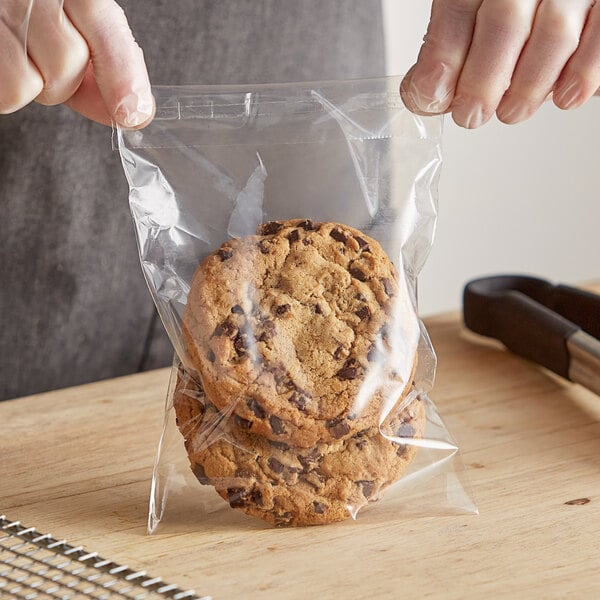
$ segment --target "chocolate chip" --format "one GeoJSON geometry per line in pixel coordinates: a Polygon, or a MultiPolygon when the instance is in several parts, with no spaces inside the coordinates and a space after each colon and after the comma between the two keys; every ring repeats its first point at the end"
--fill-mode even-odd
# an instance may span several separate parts
{"type": "Polygon", "coordinates": [[[233,256],[233,252],[234,251],[229,248],[220,248],[217,253],[221,260],[222,261],[223,261],[227,260],[233,256]]]}
{"type": "Polygon", "coordinates": [[[262,323],[263,330],[259,337],[258,336],[258,341],[265,342],[272,338],[275,328],[275,324],[271,321],[267,320],[262,323]]]}
{"type": "Polygon", "coordinates": [[[360,281],[363,282],[367,281],[367,275],[360,269],[356,267],[353,267],[349,269],[349,271],[350,275],[360,281]]]}
{"type": "Polygon", "coordinates": [[[323,314],[322,308],[321,308],[319,304],[315,304],[314,307],[314,311],[315,313],[320,315],[323,314]]]}
{"type": "Polygon", "coordinates": [[[292,393],[292,394],[288,399],[289,402],[296,407],[299,411],[305,411],[306,409],[307,400],[306,396],[302,393],[297,391],[292,393]]]}
{"type": "Polygon", "coordinates": [[[254,488],[250,493],[250,501],[259,506],[263,506],[263,500],[262,493],[256,488],[254,488]]]}
{"type": "Polygon", "coordinates": [[[357,293],[355,296],[356,299],[362,302],[366,302],[367,300],[367,298],[361,293],[357,293]]]}
{"type": "Polygon", "coordinates": [[[371,315],[370,308],[366,305],[365,305],[355,312],[356,315],[362,320],[368,319],[371,315]]]}
{"type": "Polygon", "coordinates": [[[318,502],[319,501],[313,501],[314,510],[316,514],[324,514],[328,508],[326,504],[318,502]]]}
{"type": "Polygon", "coordinates": [[[226,319],[225,321],[218,325],[215,329],[213,335],[216,336],[231,336],[237,329],[235,325],[226,319]]]}
{"type": "Polygon", "coordinates": [[[320,474],[315,471],[312,471],[302,478],[304,482],[311,486],[314,489],[318,491],[322,488],[325,482],[325,478],[320,474]]]}
{"type": "Polygon", "coordinates": [[[277,316],[282,316],[291,311],[291,307],[290,304],[284,304],[276,307],[275,312],[277,316]]]}
{"type": "Polygon", "coordinates": [[[278,513],[275,513],[274,518],[274,522],[275,526],[280,527],[287,525],[291,522],[293,516],[291,512],[282,512],[278,513]]]}
{"type": "Polygon", "coordinates": [[[266,416],[266,412],[265,410],[256,399],[252,398],[247,399],[247,404],[249,408],[257,418],[264,419],[266,416]]]}
{"type": "Polygon", "coordinates": [[[393,296],[393,287],[391,281],[387,278],[381,278],[381,282],[384,288],[385,293],[389,296],[393,296]]]}
{"type": "Polygon", "coordinates": [[[276,233],[280,231],[284,228],[284,224],[276,221],[272,221],[263,224],[259,229],[259,233],[263,235],[271,235],[276,233]]]}
{"type": "Polygon", "coordinates": [[[366,439],[361,439],[356,442],[356,446],[359,450],[363,450],[366,445],[368,444],[368,440],[366,439]]]}
{"type": "Polygon", "coordinates": [[[290,243],[294,243],[298,241],[300,238],[299,230],[298,229],[294,229],[289,233],[287,237],[290,243]]]}
{"type": "Polygon", "coordinates": [[[236,314],[244,314],[244,310],[238,303],[231,308],[231,313],[236,314]]]}
{"type": "Polygon", "coordinates": [[[275,328],[275,324],[272,320],[265,319],[262,323],[263,330],[266,332],[273,332],[275,328]]]}
{"type": "Polygon", "coordinates": [[[214,363],[216,359],[216,357],[213,351],[211,350],[209,350],[207,355],[208,359],[211,363],[214,363]]]}
{"type": "Polygon", "coordinates": [[[344,353],[345,348],[341,345],[339,345],[336,349],[333,354],[333,356],[337,361],[340,357],[341,358],[344,353]]]}
{"type": "Polygon", "coordinates": [[[313,467],[317,465],[322,458],[322,454],[315,447],[311,452],[303,456],[301,455],[297,455],[298,460],[303,467],[305,471],[309,471],[313,467]]]}
{"type": "Polygon", "coordinates": [[[345,366],[336,373],[337,377],[343,380],[351,380],[356,379],[358,375],[358,371],[357,367],[353,366],[345,366]]]}
{"type": "Polygon", "coordinates": [[[337,241],[344,243],[347,241],[348,237],[344,232],[337,228],[333,228],[330,232],[330,236],[337,241]]]}
{"type": "Polygon", "coordinates": [[[267,461],[268,464],[272,471],[278,474],[282,473],[284,469],[284,465],[274,457],[270,457],[267,461]]]}
{"type": "Polygon", "coordinates": [[[242,467],[235,470],[235,477],[248,479],[252,477],[253,476],[250,470],[247,469],[242,467]]]}
{"type": "Polygon", "coordinates": [[[244,488],[227,488],[227,494],[230,506],[233,508],[242,508],[246,507],[248,503],[247,494],[247,490],[244,488]]]}
{"type": "Polygon", "coordinates": [[[414,437],[416,430],[411,425],[407,424],[401,424],[396,433],[397,438],[398,437],[409,438],[414,437]]]}
{"type": "Polygon", "coordinates": [[[398,457],[402,457],[407,451],[407,446],[403,444],[401,445],[399,445],[398,450],[397,448],[396,454],[398,457]]]}
{"type": "Polygon", "coordinates": [[[287,443],[270,440],[269,439],[269,444],[274,447],[285,452],[285,451],[289,451],[290,447],[287,443]]]}
{"type": "Polygon", "coordinates": [[[332,436],[336,439],[341,438],[349,433],[350,428],[347,422],[343,419],[338,418],[327,422],[327,426],[332,436]]]}
{"type": "Polygon", "coordinates": [[[275,381],[278,385],[282,383],[284,381],[289,378],[289,375],[286,369],[285,369],[281,366],[277,366],[273,369],[272,373],[275,381]]]}
{"type": "Polygon", "coordinates": [[[320,224],[316,224],[310,220],[304,220],[298,224],[298,226],[307,231],[313,231],[317,229],[320,224]]]}
{"type": "Polygon", "coordinates": [[[362,238],[358,236],[354,236],[355,241],[356,240],[362,250],[363,249],[368,248],[368,242],[362,238]]]}
{"type": "Polygon", "coordinates": [[[361,488],[363,494],[365,498],[369,499],[372,494],[374,489],[375,483],[374,481],[363,480],[355,481],[361,488]]]}
{"type": "Polygon", "coordinates": [[[195,462],[192,468],[194,474],[200,483],[205,485],[209,483],[209,480],[203,467],[203,466],[196,463],[195,462]]]}
{"type": "Polygon", "coordinates": [[[275,434],[279,435],[285,433],[285,428],[283,423],[281,419],[274,415],[269,416],[269,423],[272,430],[275,434]]]}
{"type": "Polygon", "coordinates": [[[237,426],[241,429],[246,430],[250,430],[252,426],[252,421],[247,420],[237,415],[234,416],[234,421],[237,426]]]}
{"type": "Polygon", "coordinates": [[[238,356],[240,356],[246,352],[246,341],[244,335],[240,333],[238,333],[235,338],[234,341],[234,347],[238,356]]]}
{"type": "Polygon", "coordinates": [[[261,240],[258,245],[261,253],[266,255],[270,253],[270,251],[271,245],[269,241],[265,240],[261,240]]]}

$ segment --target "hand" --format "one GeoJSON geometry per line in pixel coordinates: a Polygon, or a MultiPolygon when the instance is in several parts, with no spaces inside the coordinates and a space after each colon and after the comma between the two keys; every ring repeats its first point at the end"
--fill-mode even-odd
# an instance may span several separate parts
{"type": "Polygon", "coordinates": [[[109,125],[114,121],[122,126],[135,128],[143,126],[151,120],[154,112],[154,103],[142,51],[134,39],[122,9],[112,0],[0,0],[0,114],[8,114],[16,111],[33,101],[48,105],[65,104],[92,120],[109,125]]]}
{"type": "Polygon", "coordinates": [[[419,114],[437,114],[450,112],[458,125],[468,128],[476,128],[487,122],[494,114],[504,123],[513,124],[531,117],[550,95],[558,108],[569,109],[581,106],[600,88],[600,3],[595,0],[433,0],[430,24],[416,63],[409,71],[401,84],[401,94],[408,108],[419,114]]]}

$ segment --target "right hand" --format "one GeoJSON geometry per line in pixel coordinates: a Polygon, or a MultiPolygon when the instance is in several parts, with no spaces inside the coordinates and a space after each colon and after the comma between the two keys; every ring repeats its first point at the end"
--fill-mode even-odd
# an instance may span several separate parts
{"type": "Polygon", "coordinates": [[[401,84],[401,93],[407,107],[418,114],[433,114],[450,113],[457,124],[467,128],[476,128],[487,122],[494,114],[504,123],[511,124],[529,119],[550,97],[560,109],[571,109],[582,105],[595,93],[600,93],[600,4],[594,0],[433,0],[431,18],[416,64],[409,71],[401,84]]]}
{"type": "Polygon", "coordinates": [[[113,0],[1,0],[0,15],[0,115],[13,113],[33,101],[46,105],[64,104],[92,120],[108,125],[115,123],[123,127],[136,128],[145,126],[153,118],[154,106],[148,75],[141,48],[136,43],[123,11],[113,0]]]}

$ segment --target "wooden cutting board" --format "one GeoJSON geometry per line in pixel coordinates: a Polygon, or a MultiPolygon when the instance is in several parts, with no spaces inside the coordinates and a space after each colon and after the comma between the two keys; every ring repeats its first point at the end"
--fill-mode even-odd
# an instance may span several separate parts
{"type": "Polygon", "coordinates": [[[460,446],[467,479],[480,514],[442,514],[423,516],[418,510],[393,512],[382,502],[361,513],[357,521],[322,527],[290,530],[266,528],[261,522],[226,509],[204,519],[194,513],[189,493],[174,491],[168,502],[172,509],[168,522],[151,537],[145,533],[152,464],[161,428],[169,370],[157,371],[0,403],[1,444],[0,513],[120,562],[216,599],[243,598],[293,599],[318,598],[600,598],[600,398],[506,352],[501,347],[465,332],[457,314],[429,318],[427,325],[438,354],[439,369],[432,397],[460,446]]]}

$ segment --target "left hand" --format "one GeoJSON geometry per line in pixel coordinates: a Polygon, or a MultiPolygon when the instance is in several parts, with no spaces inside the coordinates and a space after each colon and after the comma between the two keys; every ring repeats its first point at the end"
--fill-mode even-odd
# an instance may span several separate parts
{"type": "Polygon", "coordinates": [[[600,1],[592,0],[433,0],[431,17],[427,33],[416,63],[408,72],[401,85],[401,94],[408,108],[417,114],[433,114],[450,113],[457,124],[467,128],[476,128],[487,122],[495,113],[502,122],[511,124],[526,120],[550,97],[560,109],[578,108],[600,89],[600,1]]]}

